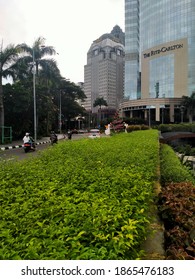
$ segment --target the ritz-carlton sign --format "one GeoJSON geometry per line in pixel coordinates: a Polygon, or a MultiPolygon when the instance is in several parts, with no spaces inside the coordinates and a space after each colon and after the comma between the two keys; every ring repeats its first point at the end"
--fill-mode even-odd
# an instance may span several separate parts
{"type": "Polygon", "coordinates": [[[144,58],[147,58],[158,54],[165,53],[171,51],[177,50],[183,48],[183,44],[174,44],[176,45],[172,45],[167,47],[163,46],[163,47],[156,50],[151,50],[150,52],[146,53],[143,54],[144,58]]]}

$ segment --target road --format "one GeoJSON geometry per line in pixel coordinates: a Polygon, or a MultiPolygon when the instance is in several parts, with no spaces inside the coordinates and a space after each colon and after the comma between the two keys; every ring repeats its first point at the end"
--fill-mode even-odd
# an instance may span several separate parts
{"type": "MultiPolygon", "coordinates": [[[[49,143],[44,143],[46,144],[36,145],[36,151],[32,151],[32,152],[25,153],[23,148],[17,148],[4,150],[0,150],[0,160],[16,160],[16,161],[30,158],[31,157],[36,156],[40,153],[39,152],[47,148],[52,144],[49,143]]],[[[76,140],[87,137],[86,134],[73,134],[71,142],[72,140],[76,140]]],[[[58,140],[61,141],[71,141],[69,140],[58,140]]]]}
{"type": "Polygon", "coordinates": [[[47,148],[50,144],[48,143],[40,145],[38,145],[36,147],[36,151],[32,151],[32,152],[25,153],[23,148],[18,148],[2,151],[0,151],[0,159],[5,160],[21,160],[32,157],[33,156],[37,156],[39,152],[47,148]]]}

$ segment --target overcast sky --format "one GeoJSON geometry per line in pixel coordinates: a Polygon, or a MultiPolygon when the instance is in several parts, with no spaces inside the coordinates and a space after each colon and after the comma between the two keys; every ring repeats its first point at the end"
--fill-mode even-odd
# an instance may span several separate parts
{"type": "Polygon", "coordinates": [[[34,41],[40,36],[46,39],[46,45],[54,47],[59,54],[55,56],[59,68],[62,76],[68,79],[72,82],[84,82],[84,66],[87,62],[87,53],[93,41],[100,37],[103,33],[110,33],[113,28],[116,24],[120,26],[124,32],[124,0],[38,0],[0,0],[0,39],[4,49],[10,43],[16,44],[25,43],[32,47],[34,41]]]}

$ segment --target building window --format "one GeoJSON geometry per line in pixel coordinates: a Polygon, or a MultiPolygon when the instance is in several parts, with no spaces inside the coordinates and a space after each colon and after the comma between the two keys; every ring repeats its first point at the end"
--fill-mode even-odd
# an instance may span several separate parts
{"type": "Polygon", "coordinates": [[[94,57],[95,56],[98,55],[98,49],[95,49],[93,52],[94,57]]]}

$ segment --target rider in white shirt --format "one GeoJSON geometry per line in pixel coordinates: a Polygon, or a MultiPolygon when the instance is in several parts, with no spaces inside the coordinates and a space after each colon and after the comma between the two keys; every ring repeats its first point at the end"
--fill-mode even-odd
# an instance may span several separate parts
{"type": "Polygon", "coordinates": [[[35,149],[35,145],[34,140],[30,135],[30,133],[26,133],[24,137],[23,138],[24,145],[26,143],[30,143],[31,144],[31,148],[35,149]]]}
{"type": "Polygon", "coordinates": [[[27,132],[23,138],[24,145],[26,143],[30,143],[31,141],[29,132],[28,134],[27,132]]]}

